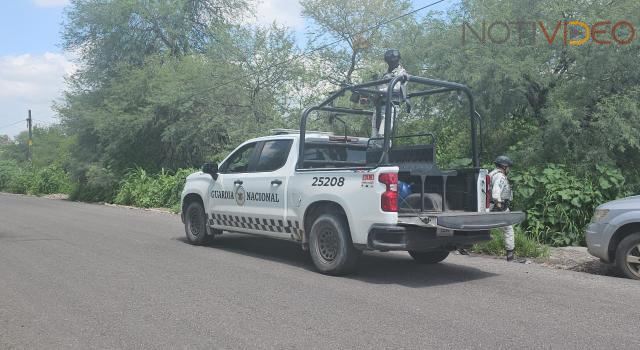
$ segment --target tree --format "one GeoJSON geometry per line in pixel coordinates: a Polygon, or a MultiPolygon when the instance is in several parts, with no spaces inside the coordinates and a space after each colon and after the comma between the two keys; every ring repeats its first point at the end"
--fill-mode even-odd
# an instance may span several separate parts
{"type": "MultiPolygon", "coordinates": [[[[70,149],[75,140],[67,135],[63,127],[59,125],[54,125],[47,127],[33,126],[32,164],[36,167],[45,167],[50,165],[67,166],[69,161],[70,149]]],[[[0,146],[4,150],[0,154],[0,158],[16,161],[20,163],[27,163],[28,137],[28,131],[23,131],[12,141],[0,146]]]]}
{"type": "Polygon", "coordinates": [[[11,138],[7,135],[0,135],[0,146],[4,146],[12,144],[11,138]]]}
{"type": "MultiPolygon", "coordinates": [[[[273,25],[268,28],[235,28],[232,33],[233,41],[229,46],[235,48],[237,64],[242,71],[242,75],[238,77],[235,87],[247,92],[247,105],[237,107],[246,108],[254,116],[250,123],[279,122],[289,112],[290,106],[289,96],[293,93],[294,86],[299,80],[303,74],[301,63],[296,58],[296,50],[294,40],[291,33],[285,28],[273,25]]],[[[224,56],[217,59],[223,60],[224,56]]]]}
{"type": "Polygon", "coordinates": [[[303,8],[302,15],[313,21],[311,30],[309,46],[319,46],[339,40],[343,41],[338,44],[329,46],[319,51],[316,57],[319,61],[320,78],[328,81],[336,85],[353,83],[354,74],[362,68],[363,60],[367,54],[373,54],[376,58],[381,57],[380,46],[381,38],[388,34],[388,27],[373,28],[385,21],[404,12],[410,7],[408,1],[398,0],[374,0],[352,1],[326,0],[302,0],[301,4],[303,8]]]}
{"type": "MultiPolygon", "coordinates": [[[[128,25],[133,27],[132,33],[109,32],[109,38],[117,43],[115,52],[124,54],[107,60],[108,66],[101,75],[83,74],[70,79],[64,101],[56,106],[63,123],[73,135],[77,135],[77,146],[73,148],[74,166],[80,176],[91,165],[120,174],[133,167],[141,167],[151,171],[201,165],[203,161],[217,158],[248,136],[262,134],[272,125],[281,125],[286,114],[286,92],[298,75],[294,74],[297,64],[276,64],[293,56],[295,49],[291,33],[282,28],[251,28],[222,23],[217,27],[206,31],[197,26],[173,25],[173,18],[182,18],[182,7],[166,8],[154,3],[154,10],[166,14],[158,18],[165,20],[159,28],[171,28],[171,42],[181,42],[180,50],[174,50],[158,34],[144,50],[137,51],[141,61],[128,59],[125,42],[136,42],[137,22],[128,25]]],[[[122,11],[121,18],[137,17],[139,10],[137,3],[117,1],[112,4],[114,10],[122,11]]],[[[97,40],[95,53],[103,50],[112,51],[109,42],[97,40]]],[[[71,13],[80,17],[93,10],[77,5],[71,13]]],[[[102,67],[99,61],[93,61],[91,57],[84,57],[88,66],[102,67]]],[[[107,18],[99,10],[99,18],[107,18]]],[[[140,35],[152,35],[141,30],[140,35]]],[[[81,34],[77,41],[84,40],[81,34]]],[[[193,2],[181,1],[186,5],[193,2]]]]}
{"type": "Polygon", "coordinates": [[[123,0],[106,1],[96,0],[72,0],[64,22],[63,39],[63,49],[79,54],[84,67],[80,75],[94,75],[85,79],[87,84],[101,82],[121,64],[143,65],[148,56],[163,52],[172,57],[178,57],[194,52],[204,52],[216,38],[216,33],[220,31],[224,32],[230,22],[240,20],[250,9],[248,1],[244,0],[173,0],[151,1],[123,0]]]}
{"type": "MultiPolygon", "coordinates": [[[[629,168],[629,151],[638,154],[634,138],[638,130],[633,96],[640,82],[640,72],[628,70],[638,56],[637,45],[599,45],[593,42],[580,46],[563,45],[561,33],[552,45],[548,43],[538,22],[544,22],[550,32],[559,20],[578,18],[590,24],[600,21],[605,13],[607,18],[626,19],[632,23],[638,23],[640,14],[627,12],[635,5],[633,1],[609,3],[589,2],[589,7],[548,1],[518,1],[506,3],[501,1],[464,1],[450,9],[446,16],[434,13],[424,18],[419,26],[405,26],[391,33],[391,41],[404,43],[400,46],[401,52],[411,52],[405,64],[409,72],[463,83],[473,88],[479,112],[484,116],[484,160],[489,160],[501,153],[512,153],[523,167],[553,162],[575,166],[576,171],[590,171],[593,164],[615,164],[629,168]],[[527,19],[525,30],[521,34],[516,24],[510,24],[510,38],[504,42],[494,42],[486,38],[487,27],[497,22],[521,21],[527,19]],[[477,31],[480,39],[470,34],[469,27],[477,31]],[[462,41],[463,27],[466,28],[466,42],[462,41]],[[485,31],[485,41],[481,40],[483,27],[485,31]],[[603,125],[617,125],[607,129],[603,125]]],[[[438,118],[430,118],[423,127],[438,132],[439,147],[448,146],[457,147],[469,131],[453,127],[465,121],[448,112],[446,99],[439,103],[436,99],[431,108],[440,112],[438,118]]],[[[499,39],[508,37],[501,24],[492,36],[499,39]]]]}

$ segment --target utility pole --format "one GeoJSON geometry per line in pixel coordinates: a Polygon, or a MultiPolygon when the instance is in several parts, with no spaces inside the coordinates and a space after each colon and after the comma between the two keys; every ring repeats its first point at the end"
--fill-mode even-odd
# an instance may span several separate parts
{"type": "Polygon", "coordinates": [[[27,123],[28,131],[28,142],[27,159],[31,164],[32,160],[32,120],[31,111],[29,108],[28,113],[27,123]]]}

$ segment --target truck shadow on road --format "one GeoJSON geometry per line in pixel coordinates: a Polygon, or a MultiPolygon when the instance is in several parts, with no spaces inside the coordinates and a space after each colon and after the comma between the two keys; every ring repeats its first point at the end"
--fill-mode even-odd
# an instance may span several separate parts
{"type": "MultiPolygon", "coordinates": [[[[417,288],[444,285],[488,278],[497,275],[469,266],[445,261],[441,263],[432,265],[420,265],[416,263],[405,253],[393,253],[365,252],[361,258],[357,269],[353,274],[337,278],[351,279],[376,284],[395,284],[413,288],[417,288]]],[[[308,252],[303,251],[297,243],[281,240],[242,235],[224,234],[205,247],[240,254],[283,264],[317,273],[308,252]]],[[[176,240],[189,244],[183,236],[176,240]]]]}

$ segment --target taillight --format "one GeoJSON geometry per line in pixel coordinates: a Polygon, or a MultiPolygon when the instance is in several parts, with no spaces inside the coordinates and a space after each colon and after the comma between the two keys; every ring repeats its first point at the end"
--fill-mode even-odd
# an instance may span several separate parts
{"type": "Polygon", "coordinates": [[[485,199],[486,203],[485,204],[485,208],[489,208],[490,207],[491,199],[492,194],[490,193],[491,191],[491,177],[488,175],[486,175],[485,178],[485,199]]]}
{"type": "Polygon", "coordinates": [[[386,185],[386,190],[381,196],[381,209],[386,212],[398,212],[398,177],[397,173],[384,173],[379,175],[379,182],[380,182],[386,185]]]}

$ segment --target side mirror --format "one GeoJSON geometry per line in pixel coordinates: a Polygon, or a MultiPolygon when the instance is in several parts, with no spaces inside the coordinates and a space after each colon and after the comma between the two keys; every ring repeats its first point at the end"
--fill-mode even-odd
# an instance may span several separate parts
{"type": "Polygon", "coordinates": [[[211,175],[214,180],[216,180],[218,176],[218,164],[216,163],[204,163],[202,167],[202,172],[211,175]]]}

